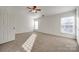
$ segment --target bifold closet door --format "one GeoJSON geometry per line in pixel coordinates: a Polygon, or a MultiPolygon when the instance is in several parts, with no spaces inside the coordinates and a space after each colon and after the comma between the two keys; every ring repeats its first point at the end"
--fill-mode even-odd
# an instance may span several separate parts
{"type": "Polygon", "coordinates": [[[3,41],[3,19],[2,14],[2,10],[0,8],[0,43],[4,42],[3,41]]]}
{"type": "Polygon", "coordinates": [[[1,13],[1,15],[0,15],[2,19],[0,21],[2,20],[3,22],[3,26],[2,24],[3,28],[3,31],[2,29],[3,35],[3,39],[0,40],[0,44],[5,43],[10,41],[15,40],[15,31],[14,26],[15,28],[14,24],[14,20],[12,19],[14,19],[12,15],[12,13],[10,13],[10,8],[8,7],[0,7],[0,10],[2,10],[1,13]]]}
{"type": "Polygon", "coordinates": [[[76,9],[76,28],[77,26],[76,31],[76,33],[77,37],[76,35],[78,44],[79,46],[79,7],[77,8],[76,9]]]}
{"type": "Polygon", "coordinates": [[[8,30],[7,32],[8,34],[8,41],[16,40],[15,39],[15,16],[13,12],[15,10],[12,10],[12,7],[8,7],[6,11],[7,17],[7,21],[8,25],[7,23],[8,30]]]}

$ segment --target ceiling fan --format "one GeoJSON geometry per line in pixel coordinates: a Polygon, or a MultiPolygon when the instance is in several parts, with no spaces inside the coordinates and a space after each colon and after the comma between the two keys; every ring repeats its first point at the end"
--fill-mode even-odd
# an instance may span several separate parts
{"type": "Polygon", "coordinates": [[[37,7],[38,6],[33,6],[31,7],[26,7],[30,10],[28,11],[31,12],[38,13],[36,12],[40,11],[42,10],[37,7]]]}

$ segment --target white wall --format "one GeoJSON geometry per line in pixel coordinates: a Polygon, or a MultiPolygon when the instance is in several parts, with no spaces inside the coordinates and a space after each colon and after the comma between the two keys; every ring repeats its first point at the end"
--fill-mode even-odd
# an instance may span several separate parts
{"type": "Polygon", "coordinates": [[[17,16],[18,18],[16,20],[16,33],[20,33],[29,32],[33,31],[32,23],[33,25],[32,21],[33,23],[33,19],[22,14],[23,15],[19,15],[17,16]]]}
{"type": "Polygon", "coordinates": [[[69,11],[71,12],[67,12],[60,14],[48,16],[45,17],[45,16],[41,18],[37,19],[39,20],[39,27],[38,31],[41,32],[55,35],[66,37],[71,38],[75,38],[75,35],[68,34],[62,33],[60,31],[60,23],[61,17],[74,16],[75,16],[75,11],[69,11]]]}
{"type": "Polygon", "coordinates": [[[25,7],[15,7],[16,17],[15,19],[16,23],[16,33],[20,33],[29,32],[33,31],[33,18],[31,18],[29,14],[28,16],[25,9],[25,7]]]}

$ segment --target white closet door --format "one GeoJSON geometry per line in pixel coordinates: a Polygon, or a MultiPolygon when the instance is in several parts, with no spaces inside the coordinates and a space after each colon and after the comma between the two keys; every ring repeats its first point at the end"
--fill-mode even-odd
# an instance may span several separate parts
{"type": "Polygon", "coordinates": [[[3,33],[4,37],[3,43],[8,42],[8,32],[7,34],[8,30],[8,25],[7,18],[6,9],[7,8],[3,7],[3,26],[4,24],[3,31],[4,29],[3,33]]]}
{"type": "Polygon", "coordinates": [[[4,42],[3,41],[3,19],[2,14],[2,10],[0,10],[0,43],[4,42]]]}
{"type": "Polygon", "coordinates": [[[0,35],[2,39],[0,39],[0,44],[5,43],[7,40],[7,20],[3,20],[6,18],[5,15],[5,9],[2,7],[0,7],[0,13],[1,11],[0,16],[0,27],[1,31],[0,29],[1,34],[2,35],[0,35]]]}
{"type": "Polygon", "coordinates": [[[79,8],[77,8],[76,11],[76,25],[77,27],[76,32],[78,45],[79,45],[79,8]]]}
{"type": "Polygon", "coordinates": [[[13,8],[8,7],[7,10],[7,17],[8,29],[8,40],[10,41],[15,40],[15,17],[14,13],[11,12],[13,12],[12,9],[13,8]]]}
{"type": "Polygon", "coordinates": [[[10,41],[15,40],[15,29],[12,27],[16,27],[13,25],[15,24],[13,19],[15,19],[11,17],[14,17],[11,15],[13,14],[9,12],[9,9],[11,9],[7,7],[3,7],[1,8],[2,12],[1,10],[2,14],[1,15],[3,23],[3,32],[2,30],[3,34],[3,40],[2,38],[0,44],[5,43],[10,41]]]}

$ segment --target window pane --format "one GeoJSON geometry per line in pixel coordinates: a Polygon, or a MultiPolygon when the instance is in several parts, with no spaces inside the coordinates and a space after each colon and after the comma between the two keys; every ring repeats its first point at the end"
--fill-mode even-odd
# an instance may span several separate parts
{"type": "Polygon", "coordinates": [[[61,32],[63,33],[74,34],[75,30],[75,20],[74,16],[70,17],[67,17],[61,18],[61,32]]]}

